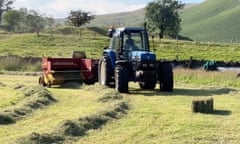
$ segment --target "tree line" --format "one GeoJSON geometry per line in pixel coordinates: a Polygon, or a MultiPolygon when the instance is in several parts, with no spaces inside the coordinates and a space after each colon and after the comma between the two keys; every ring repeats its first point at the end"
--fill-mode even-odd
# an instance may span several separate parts
{"type": "MultiPolygon", "coordinates": [[[[23,8],[16,10],[12,10],[11,6],[14,2],[14,0],[0,0],[0,21],[1,27],[9,32],[36,32],[38,36],[40,31],[45,28],[51,28],[55,25],[55,21],[52,17],[45,14],[41,14],[34,10],[30,10],[23,8]]],[[[181,9],[185,6],[180,1],[176,0],[154,0],[147,4],[145,15],[145,21],[147,24],[149,30],[154,33],[158,33],[160,38],[163,38],[164,35],[173,36],[177,36],[181,30],[181,19],[179,13],[179,9],[181,9]]],[[[68,15],[66,24],[70,24],[74,26],[79,27],[88,23],[92,20],[95,16],[89,12],[87,12],[80,10],[72,11],[68,15]]]]}
{"type": "Polygon", "coordinates": [[[54,24],[54,20],[52,17],[48,17],[35,11],[36,10],[29,10],[25,8],[22,8],[18,10],[10,10],[6,12],[3,16],[2,27],[8,31],[11,32],[18,32],[22,33],[29,32],[36,32],[39,37],[39,32],[46,27],[50,27],[54,24]]]}

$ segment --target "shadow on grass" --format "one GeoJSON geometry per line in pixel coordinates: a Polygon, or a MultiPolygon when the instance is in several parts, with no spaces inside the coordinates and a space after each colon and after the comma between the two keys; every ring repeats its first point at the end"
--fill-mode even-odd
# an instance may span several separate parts
{"type": "Polygon", "coordinates": [[[150,90],[134,89],[130,90],[130,94],[135,95],[153,96],[208,96],[221,95],[228,94],[237,90],[228,88],[210,89],[191,89],[177,88],[172,92],[162,92],[159,90],[150,90]]]}
{"type": "Polygon", "coordinates": [[[68,82],[64,83],[60,85],[52,86],[52,88],[61,89],[81,89],[83,84],[82,83],[74,82],[68,82]]]}
{"type": "Polygon", "coordinates": [[[211,113],[209,114],[213,115],[226,116],[230,115],[233,113],[231,111],[225,110],[215,110],[211,113]]]}

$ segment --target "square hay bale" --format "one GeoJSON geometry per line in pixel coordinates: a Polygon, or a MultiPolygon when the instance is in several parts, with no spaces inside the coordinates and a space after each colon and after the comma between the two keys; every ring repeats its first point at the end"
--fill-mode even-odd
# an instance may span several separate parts
{"type": "Polygon", "coordinates": [[[192,112],[195,113],[199,113],[197,112],[202,113],[213,113],[214,111],[214,102],[213,98],[206,98],[202,99],[197,99],[192,101],[192,112]]]}

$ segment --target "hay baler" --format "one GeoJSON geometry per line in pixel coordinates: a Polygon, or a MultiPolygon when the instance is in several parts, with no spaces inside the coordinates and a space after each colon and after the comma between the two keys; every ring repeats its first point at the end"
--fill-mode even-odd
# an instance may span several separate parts
{"type": "Polygon", "coordinates": [[[39,84],[43,86],[46,86],[51,87],[51,85],[60,85],[66,82],[78,82],[82,83],[83,82],[87,84],[94,84],[97,80],[97,74],[98,60],[82,58],[76,58],[72,57],[74,58],[42,58],[42,69],[43,73],[39,78],[39,84]]]}

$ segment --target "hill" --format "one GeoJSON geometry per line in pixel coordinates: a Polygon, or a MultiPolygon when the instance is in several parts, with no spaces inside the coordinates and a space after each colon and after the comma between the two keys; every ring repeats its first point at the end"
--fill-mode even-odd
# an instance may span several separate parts
{"type": "Polygon", "coordinates": [[[134,11],[118,13],[110,14],[101,15],[97,15],[93,21],[91,21],[91,23],[87,26],[110,26],[114,25],[127,26],[139,26],[143,23],[145,10],[143,8],[134,11]]]}
{"type": "MultiPolygon", "coordinates": [[[[203,41],[208,42],[215,42],[228,43],[232,42],[239,43],[240,39],[239,34],[240,32],[238,24],[240,23],[239,15],[240,11],[240,0],[207,0],[200,4],[187,4],[184,10],[181,10],[182,24],[182,30],[181,35],[188,37],[193,40],[203,41]]],[[[108,27],[112,25],[129,26],[139,26],[143,24],[144,18],[144,8],[135,11],[119,13],[103,15],[97,15],[95,19],[87,26],[95,26],[108,27]]]]}
{"type": "Polygon", "coordinates": [[[239,32],[240,32],[238,24],[240,23],[239,15],[240,11],[240,1],[236,0],[208,0],[196,6],[195,6],[188,9],[185,9],[182,14],[183,23],[182,28],[182,35],[187,36],[193,39],[197,39],[201,41],[206,41],[225,42],[229,42],[233,41],[236,42],[240,42],[239,36],[239,32]]]}
{"type": "MultiPolygon", "coordinates": [[[[93,21],[92,20],[90,24],[86,25],[88,26],[110,26],[114,25],[121,26],[139,26],[143,25],[144,22],[145,8],[143,8],[141,9],[136,10],[132,11],[119,13],[108,14],[102,15],[97,15],[93,21]]],[[[192,7],[196,5],[197,4],[191,3],[187,4],[186,3],[185,9],[191,8],[192,7]]]]}

